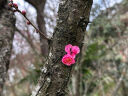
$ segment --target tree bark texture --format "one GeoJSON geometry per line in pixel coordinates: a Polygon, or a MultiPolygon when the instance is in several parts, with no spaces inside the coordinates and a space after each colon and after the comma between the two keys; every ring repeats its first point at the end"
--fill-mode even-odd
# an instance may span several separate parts
{"type": "Polygon", "coordinates": [[[8,10],[7,5],[7,1],[5,0],[0,0],[0,96],[4,96],[2,94],[3,88],[7,73],[7,71],[9,67],[9,62],[11,54],[12,47],[12,43],[14,35],[15,27],[15,21],[14,16],[12,12],[8,10]]]}
{"type": "MultiPolygon", "coordinates": [[[[37,11],[37,22],[39,30],[46,36],[47,36],[47,34],[45,26],[44,13],[44,9],[46,1],[47,0],[24,0],[26,1],[32,5],[34,8],[35,6],[35,8],[37,11]]],[[[48,39],[47,41],[44,37],[43,39],[40,35],[40,42],[42,55],[45,57],[48,56],[49,47],[48,46],[48,39]]]]}
{"type": "MultiPolygon", "coordinates": [[[[57,23],[56,28],[55,26],[53,37],[51,41],[50,46],[49,55],[42,69],[41,69],[42,71],[39,84],[38,87],[36,96],[65,96],[67,92],[66,91],[67,85],[71,75],[72,67],[76,65],[75,64],[72,66],[70,66],[70,67],[63,64],[62,64],[61,60],[65,53],[64,49],[65,47],[65,45],[69,44],[76,45],[80,47],[82,50],[83,42],[85,34],[86,27],[88,24],[90,12],[93,1],[91,0],[61,0],[59,7],[57,23]]],[[[77,61],[76,64],[80,59],[81,54],[80,53],[77,57],[77,61]]]]}

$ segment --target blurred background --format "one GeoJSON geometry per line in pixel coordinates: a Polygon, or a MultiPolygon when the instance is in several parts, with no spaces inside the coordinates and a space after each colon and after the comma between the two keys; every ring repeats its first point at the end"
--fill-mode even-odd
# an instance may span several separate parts
{"type": "MultiPolygon", "coordinates": [[[[128,57],[128,4],[128,0],[94,0],[94,1],[91,13],[90,22],[87,29],[83,48],[82,53],[81,63],[76,65],[68,87],[69,92],[69,96],[79,96],[76,94],[81,94],[81,96],[128,96],[128,57]]],[[[16,19],[16,30],[13,43],[13,49],[10,63],[10,67],[8,71],[8,77],[5,84],[4,88],[4,92],[5,96],[30,96],[38,81],[40,74],[40,66],[42,66],[42,59],[43,61],[42,51],[40,47],[40,41],[39,36],[34,28],[26,24],[26,21],[23,16],[18,13],[15,13],[16,19]]],[[[39,13],[44,11],[43,17],[45,22],[44,24],[46,33],[48,37],[52,37],[53,32],[56,25],[57,13],[58,8],[59,4],[59,0],[46,0],[43,10],[41,10],[30,2],[32,0],[14,0],[14,2],[18,4],[20,10],[26,10],[28,18],[37,26],[39,26],[39,21],[42,21],[41,17],[39,17],[39,13]]]]}

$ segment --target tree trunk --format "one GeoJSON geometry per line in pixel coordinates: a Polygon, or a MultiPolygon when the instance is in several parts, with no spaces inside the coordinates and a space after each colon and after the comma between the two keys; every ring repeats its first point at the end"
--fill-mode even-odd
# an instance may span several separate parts
{"type": "MultiPolygon", "coordinates": [[[[54,31],[53,38],[51,41],[50,45],[49,56],[47,60],[42,69],[42,73],[40,78],[40,82],[37,87],[36,92],[37,90],[37,95],[35,96],[65,96],[66,94],[66,89],[70,76],[72,70],[72,66],[69,67],[63,64],[62,64],[61,60],[65,53],[64,49],[65,47],[65,45],[69,44],[76,45],[80,47],[80,49],[82,49],[86,26],[88,25],[89,17],[92,4],[93,1],[91,0],[61,0],[59,7],[57,24],[55,29],[54,31]]],[[[79,61],[80,60],[81,52],[77,57],[77,61],[79,61]]],[[[75,66],[74,64],[73,66],[75,66]]],[[[77,62],[76,63],[77,65],[77,62]]]]}
{"type": "MultiPolygon", "coordinates": [[[[37,12],[37,22],[39,30],[46,36],[47,36],[45,25],[44,14],[44,9],[46,1],[47,0],[24,0],[26,1],[32,5],[32,6],[36,8],[37,12]]],[[[40,43],[42,55],[45,57],[48,56],[49,47],[48,46],[48,40],[44,39],[46,38],[41,38],[41,35],[40,37],[40,43]]]]}
{"type": "Polygon", "coordinates": [[[11,54],[12,47],[12,43],[14,35],[15,27],[15,20],[12,12],[9,11],[7,7],[7,1],[5,0],[0,0],[0,96],[3,96],[2,93],[5,80],[8,68],[9,68],[9,62],[11,54]]]}

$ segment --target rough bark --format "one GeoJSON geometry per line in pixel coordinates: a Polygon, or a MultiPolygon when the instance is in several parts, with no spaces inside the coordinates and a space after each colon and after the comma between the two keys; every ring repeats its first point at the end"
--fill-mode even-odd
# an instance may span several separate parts
{"type": "MultiPolygon", "coordinates": [[[[63,64],[62,64],[61,60],[65,53],[64,49],[65,45],[69,44],[76,45],[80,47],[80,49],[82,49],[86,26],[88,25],[89,17],[92,4],[93,1],[91,0],[61,0],[59,7],[57,24],[55,29],[54,31],[53,38],[51,41],[50,46],[50,50],[48,58],[42,69],[41,68],[42,72],[40,79],[40,82],[37,88],[38,91],[36,96],[65,96],[66,94],[66,89],[68,82],[70,78],[71,70],[72,72],[72,67],[76,65],[74,63],[74,65],[69,67],[63,64]]],[[[77,63],[80,59],[81,54],[80,53],[77,57],[77,63]]]]}
{"type": "Polygon", "coordinates": [[[9,68],[9,62],[11,54],[12,47],[12,43],[14,34],[15,24],[15,20],[12,12],[9,11],[7,7],[7,1],[5,0],[0,0],[0,96],[3,96],[2,93],[5,80],[8,68],[9,68]]]}
{"type": "MultiPolygon", "coordinates": [[[[37,12],[37,21],[38,27],[41,32],[43,32],[44,35],[47,36],[45,25],[44,14],[44,9],[46,1],[47,0],[24,0],[26,1],[32,5],[32,6],[36,8],[37,12]]],[[[40,37],[40,42],[42,55],[45,57],[48,55],[49,48],[48,45],[48,40],[44,39],[46,38],[41,38],[41,35],[40,37]]]]}

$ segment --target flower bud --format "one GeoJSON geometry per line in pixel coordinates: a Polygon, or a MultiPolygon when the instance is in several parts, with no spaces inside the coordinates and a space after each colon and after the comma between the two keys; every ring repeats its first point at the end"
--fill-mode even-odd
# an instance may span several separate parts
{"type": "Polygon", "coordinates": [[[30,21],[27,21],[27,25],[30,25],[31,24],[30,21]]]}
{"type": "Polygon", "coordinates": [[[18,5],[15,3],[13,3],[13,6],[16,8],[18,8],[18,5]]]}
{"type": "Polygon", "coordinates": [[[26,11],[24,10],[20,13],[22,13],[22,15],[26,15],[26,11]]]}

